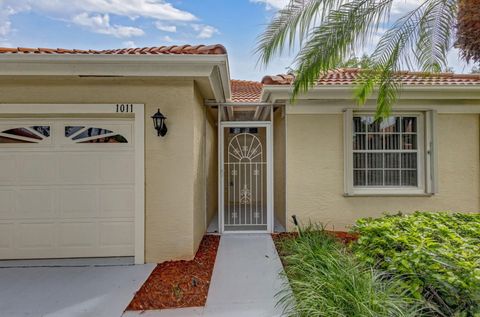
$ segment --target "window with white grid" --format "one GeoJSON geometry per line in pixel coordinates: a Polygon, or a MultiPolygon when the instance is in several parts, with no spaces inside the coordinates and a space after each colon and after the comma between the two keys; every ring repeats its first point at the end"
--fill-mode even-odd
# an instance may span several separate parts
{"type": "Polygon", "coordinates": [[[354,114],[352,125],[353,134],[352,143],[352,151],[353,157],[352,164],[353,188],[421,188],[421,167],[422,144],[421,139],[422,131],[421,116],[409,114],[392,116],[381,121],[375,121],[373,115],[362,115],[354,114]]]}

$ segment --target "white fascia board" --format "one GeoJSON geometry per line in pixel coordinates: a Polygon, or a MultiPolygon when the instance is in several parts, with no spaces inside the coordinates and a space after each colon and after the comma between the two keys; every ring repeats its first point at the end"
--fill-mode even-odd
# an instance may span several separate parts
{"type": "Polygon", "coordinates": [[[35,54],[28,55],[18,54],[0,54],[0,76],[66,76],[145,77],[176,77],[185,78],[194,77],[198,78],[203,77],[208,78],[213,92],[217,101],[222,102],[231,97],[228,58],[226,54],[217,55],[120,55],[100,54],[96,55],[88,54],[63,55],[53,54],[49,55],[35,54]]]}
{"type": "Polygon", "coordinates": [[[60,62],[80,62],[84,61],[89,62],[142,62],[146,61],[163,62],[201,62],[221,63],[227,60],[227,54],[206,54],[202,55],[188,54],[135,54],[11,54],[5,53],[7,54],[0,54],[0,63],[7,62],[60,62]]]}
{"type": "MultiPolygon", "coordinates": [[[[403,86],[401,89],[399,99],[427,99],[431,100],[440,99],[480,99],[480,85],[424,85],[422,86],[403,86]]],[[[307,99],[311,100],[336,99],[352,100],[354,97],[354,90],[355,86],[350,85],[336,86],[330,86],[313,87],[309,91],[298,96],[296,100],[303,100],[307,99]]],[[[292,86],[268,85],[263,87],[262,97],[262,101],[275,102],[278,100],[289,100],[292,92],[292,86]]],[[[370,99],[375,99],[376,95],[374,91],[370,99]]]]}
{"type": "MultiPolygon", "coordinates": [[[[297,100],[294,104],[286,102],[285,110],[287,114],[339,114],[348,109],[355,111],[375,111],[377,106],[374,99],[369,100],[366,104],[359,106],[353,99],[309,99],[297,100]]],[[[401,99],[396,102],[394,106],[394,111],[430,111],[434,110],[441,114],[446,113],[480,113],[480,99],[446,99],[441,100],[437,99],[401,99]]]]}
{"type": "Polygon", "coordinates": [[[221,84],[223,88],[224,96],[225,100],[218,100],[216,101],[224,102],[231,99],[231,84],[230,69],[229,64],[228,55],[224,55],[224,59],[220,62],[219,61],[218,69],[221,81],[222,82],[218,84],[221,84]]]}

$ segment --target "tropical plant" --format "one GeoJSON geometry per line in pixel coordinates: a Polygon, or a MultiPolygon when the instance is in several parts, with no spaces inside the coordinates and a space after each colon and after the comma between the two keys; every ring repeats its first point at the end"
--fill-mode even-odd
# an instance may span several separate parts
{"type": "Polygon", "coordinates": [[[402,277],[405,287],[409,289],[411,294],[417,298],[424,298],[440,316],[480,316],[480,214],[453,214],[445,212],[437,213],[417,212],[410,215],[394,215],[375,219],[369,218],[359,220],[353,230],[360,237],[356,243],[352,244],[352,248],[358,259],[394,275],[402,277]]]}
{"type": "Polygon", "coordinates": [[[295,77],[292,100],[299,94],[311,88],[319,77],[349,59],[356,50],[369,44],[379,33],[380,29],[387,28],[376,45],[370,57],[371,63],[368,70],[363,71],[355,93],[355,98],[359,104],[364,104],[377,89],[377,119],[388,116],[401,88],[401,81],[394,75],[399,70],[414,69],[429,73],[434,73],[447,69],[447,54],[452,47],[456,38],[455,27],[458,22],[457,17],[463,17],[463,25],[458,34],[458,46],[464,49],[463,57],[479,62],[480,58],[479,36],[475,38],[468,36],[479,20],[480,10],[472,11],[466,3],[475,3],[474,8],[478,8],[478,0],[422,0],[417,7],[395,21],[391,21],[393,0],[290,0],[289,4],[276,15],[259,38],[256,50],[261,64],[268,64],[274,56],[288,50],[300,49],[292,65],[295,77]],[[459,2],[463,11],[458,14],[459,2]]]}
{"type": "Polygon", "coordinates": [[[286,309],[285,313],[289,316],[302,317],[321,316],[342,317],[346,316],[395,317],[419,316],[421,312],[419,302],[408,295],[408,291],[401,285],[401,280],[389,276],[360,262],[349,253],[343,245],[320,227],[311,226],[306,228],[302,228],[300,236],[294,237],[290,236],[281,240],[277,244],[289,283],[279,295],[279,304],[286,309]]]}
{"type": "Polygon", "coordinates": [[[341,68],[354,68],[367,69],[371,66],[372,62],[371,58],[367,54],[363,54],[361,58],[354,56],[347,60],[347,61],[343,62],[336,66],[336,67],[341,68]]]}

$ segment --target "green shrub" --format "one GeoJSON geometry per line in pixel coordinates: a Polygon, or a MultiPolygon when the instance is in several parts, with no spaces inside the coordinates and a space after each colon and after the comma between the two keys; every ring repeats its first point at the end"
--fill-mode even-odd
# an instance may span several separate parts
{"type": "Polygon", "coordinates": [[[418,316],[419,311],[415,301],[408,301],[401,287],[396,279],[386,279],[382,273],[361,264],[344,248],[346,247],[320,228],[307,228],[297,237],[290,236],[277,243],[277,247],[281,256],[290,287],[287,286],[281,294],[280,304],[291,309],[286,311],[288,316],[317,317],[321,316],[336,317],[361,317],[365,316],[378,317],[389,317],[418,316]]]}
{"type": "Polygon", "coordinates": [[[480,316],[480,214],[461,214],[417,212],[411,215],[403,215],[387,216],[376,219],[360,219],[352,231],[359,234],[361,238],[351,247],[359,260],[403,278],[404,284],[415,298],[424,298],[438,314],[445,316],[480,316]]]}

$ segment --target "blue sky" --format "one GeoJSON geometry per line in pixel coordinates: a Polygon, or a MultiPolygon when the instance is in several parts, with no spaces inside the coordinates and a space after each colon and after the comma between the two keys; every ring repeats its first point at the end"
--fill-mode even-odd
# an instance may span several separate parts
{"type": "MultiPolygon", "coordinates": [[[[0,0],[0,46],[41,47],[91,49],[152,46],[182,44],[207,44],[222,43],[228,49],[232,78],[258,80],[265,74],[283,73],[290,64],[294,56],[284,56],[277,58],[267,69],[256,66],[257,57],[253,52],[257,38],[278,8],[282,7],[288,0],[0,0]]],[[[415,0],[401,0],[394,8],[393,12],[398,14],[419,3],[415,0]]],[[[457,72],[468,72],[470,68],[456,58],[456,53],[452,52],[450,62],[457,72]]]]}

